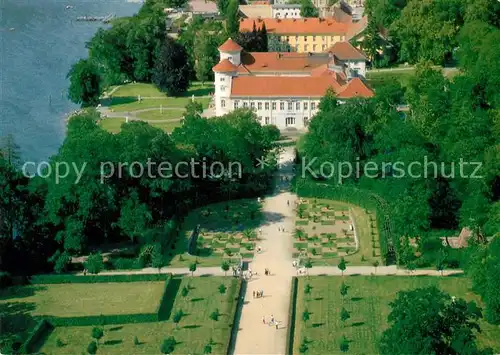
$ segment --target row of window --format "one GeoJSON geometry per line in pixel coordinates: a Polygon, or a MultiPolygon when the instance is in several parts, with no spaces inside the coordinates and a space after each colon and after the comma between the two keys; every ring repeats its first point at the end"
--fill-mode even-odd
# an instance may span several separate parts
{"type": "MultiPolygon", "coordinates": [[[[308,36],[300,36],[296,35],[295,37],[294,35],[295,41],[296,42],[300,41],[299,40],[299,38],[305,42],[307,42],[309,37],[312,37],[312,42],[315,42],[317,38],[318,37],[318,39],[321,38],[322,42],[326,42],[328,38],[329,37],[332,42],[335,41],[335,36],[315,36],[316,35],[308,36]]],[[[288,43],[292,37],[293,39],[293,36],[283,36],[283,38],[282,39],[287,41],[288,43]]]]}
{"type": "MultiPolygon", "coordinates": [[[[296,122],[296,118],[294,117],[286,117],[285,120],[285,125],[288,126],[295,126],[296,122]]],[[[264,116],[264,123],[263,121],[263,117],[261,116],[259,116],[259,121],[262,122],[267,125],[271,123],[270,117],[266,116],[265,118],[264,116]]],[[[303,123],[304,127],[307,127],[309,122],[309,118],[308,117],[304,117],[303,119],[303,123]]]]}
{"type": "MultiPolygon", "coordinates": [[[[279,103],[280,111],[284,111],[286,106],[288,111],[294,111],[292,110],[301,111],[301,102],[284,102],[282,101],[279,103]]],[[[245,100],[242,107],[247,108],[249,107],[254,110],[257,108],[257,110],[262,110],[262,102],[257,102],[257,106],[253,101],[249,103],[245,100]]],[[[241,106],[239,100],[235,100],[233,104],[233,109],[237,109],[241,106]]],[[[264,109],[269,111],[270,106],[270,102],[264,102],[264,109]]],[[[272,110],[276,110],[277,106],[277,102],[271,102],[271,106],[272,110]]],[[[303,102],[302,104],[303,110],[308,110],[308,102],[303,102]]],[[[316,102],[311,102],[311,110],[316,110],[316,102]]],[[[225,107],[225,100],[221,100],[221,107],[225,107]]]]}
{"type": "MultiPolygon", "coordinates": [[[[305,44],[304,47],[303,51],[307,53],[312,46],[312,52],[316,52],[320,47],[316,45],[312,45],[310,48],[309,45],[305,44]]],[[[321,51],[326,51],[327,47],[328,46],[324,44],[322,45],[321,46],[321,51]]],[[[301,46],[299,45],[297,45],[297,51],[301,52],[301,46]]]]}

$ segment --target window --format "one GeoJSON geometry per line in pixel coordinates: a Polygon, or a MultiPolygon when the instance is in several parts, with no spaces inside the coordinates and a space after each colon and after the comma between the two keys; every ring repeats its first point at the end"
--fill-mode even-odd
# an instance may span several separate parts
{"type": "Polygon", "coordinates": [[[307,53],[308,49],[308,45],[304,45],[304,51],[306,51],[307,53]]]}
{"type": "Polygon", "coordinates": [[[250,108],[253,110],[255,110],[255,102],[251,102],[250,104],[250,108]]]}
{"type": "Polygon", "coordinates": [[[312,41],[314,42],[316,40],[316,36],[312,36],[312,41]]]}
{"type": "Polygon", "coordinates": [[[303,103],[304,110],[307,110],[308,108],[308,103],[306,102],[303,103]]]}
{"type": "Polygon", "coordinates": [[[269,110],[269,102],[265,102],[265,110],[269,110]]]}
{"type": "Polygon", "coordinates": [[[293,110],[293,102],[288,102],[288,109],[289,111],[293,110]]]}
{"type": "Polygon", "coordinates": [[[331,41],[334,41],[334,36],[331,36],[331,41]]]}
{"type": "Polygon", "coordinates": [[[238,109],[239,103],[238,99],[237,101],[236,99],[233,104],[234,105],[234,109],[238,109]]]}
{"type": "Polygon", "coordinates": [[[221,107],[224,108],[225,108],[225,100],[223,99],[221,99],[221,107]]]}
{"type": "Polygon", "coordinates": [[[308,42],[307,41],[308,36],[304,36],[304,42],[308,42]]]}
{"type": "Polygon", "coordinates": [[[316,108],[316,104],[317,103],[313,102],[311,104],[311,110],[315,110],[316,108]]]}
{"type": "Polygon", "coordinates": [[[326,40],[326,36],[322,36],[322,41],[325,42],[326,40]]]}
{"type": "Polygon", "coordinates": [[[325,51],[326,49],[326,45],[322,45],[322,51],[325,51]]]}
{"type": "Polygon", "coordinates": [[[316,45],[313,45],[313,51],[316,51],[316,45]]]}
{"type": "Polygon", "coordinates": [[[223,85],[219,88],[223,91],[226,89],[226,86],[223,85]]]}
{"type": "Polygon", "coordinates": [[[266,125],[270,123],[270,121],[269,117],[265,117],[265,123],[266,125]]]}
{"type": "Polygon", "coordinates": [[[228,60],[232,62],[233,57],[231,55],[230,57],[229,55],[228,60]]]}
{"type": "Polygon", "coordinates": [[[286,126],[295,125],[295,117],[286,117],[286,126]]]}
{"type": "Polygon", "coordinates": [[[243,108],[248,108],[248,102],[243,102],[243,108]]]}
{"type": "Polygon", "coordinates": [[[258,110],[262,110],[262,103],[260,102],[259,101],[257,105],[258,109],[258,110]]]}
{"type": "MultiPolygon", "coordinates": [[[[286,42],[289,42],[290,37],[288,36],[286,36],[286,42]]],[[[285,16],[286,18],[286,15],[285,16]]]]}
{"type": "Polygon", "coordinates": [[[223,76],[220,77],[220,82],[224,82],[225,81],[225,77],[223,76]]]}
{"type": "Polygon", "coordinates": [[[284,109],[285,103],[284,102],[280,102],[280,110],[283,111],[284,109]]]}
{"type": "Polygon", "coordinates": [[[272,110],[276,110],[276,102],[272,102],[272,110]]]}
{"type": "Polygon", "coordinates": [[[296,110],[299,111],[300,111],[300,102],[296,102],[296,110]]]}

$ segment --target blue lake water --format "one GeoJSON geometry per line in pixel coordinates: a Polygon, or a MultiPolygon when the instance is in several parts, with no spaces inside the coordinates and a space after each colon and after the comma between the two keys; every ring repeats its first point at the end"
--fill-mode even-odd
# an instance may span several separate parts
{"type": "Polygon", "coordinates": [[[0,119],[0,137],[12,133],[20,147],[23,161],[41,161],[56,153],[65,136],[65,118],[68,113],[78,108],[67,99],[67,88],[69,83],[66,76],[72,64],[87,55],[85,44],[102,24],[97,22],[80,22],[75,20],[79,16],[104,16],[111,13],[121,16],[130,16],[137,12],[142,4],[118,0],[0,0],[0,119]],[[68,4],[72,9],[65,9],[68,4]]]}

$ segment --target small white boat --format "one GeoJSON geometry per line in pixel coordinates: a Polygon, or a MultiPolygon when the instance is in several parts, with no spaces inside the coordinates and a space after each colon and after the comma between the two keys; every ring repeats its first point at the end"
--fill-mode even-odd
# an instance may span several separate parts
{"type": "Polygon", "coordinates": [[[14,28],[9,28],[9,31],[14,31],[16,29],[14,28]]]}
{"type": "Polygon", "coordinates": [[[65,9],[71,9],[74,7],[70,5],[66,5],[65,9]]]}

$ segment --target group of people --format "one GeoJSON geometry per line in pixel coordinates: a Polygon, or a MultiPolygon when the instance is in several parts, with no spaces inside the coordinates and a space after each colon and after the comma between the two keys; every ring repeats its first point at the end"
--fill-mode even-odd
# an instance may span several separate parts
{"type": "Polygon", "coordinates": [[[265,274],[266,276],[270,276],[271,274],[270,270],[267,268],[265,270],[265,274]]]}
{"type": "MultiPolygon", "coordinates": [[[[278,320],[277,322],[272,314],[271,314],[270,318],[269,325],[272,326],[274,325],[276,328],[277,330],[279,325],[278,320]]],[[[263,324],[267,324],[266,322],[266,318],[264,315],[262,318],[263,324]]]]}
{"type": "Polygon", "coordinates": [[[263,290],[259,290],[257,291],[253,291],[253,298],[259,298],[264,297],[263,290]]]}

